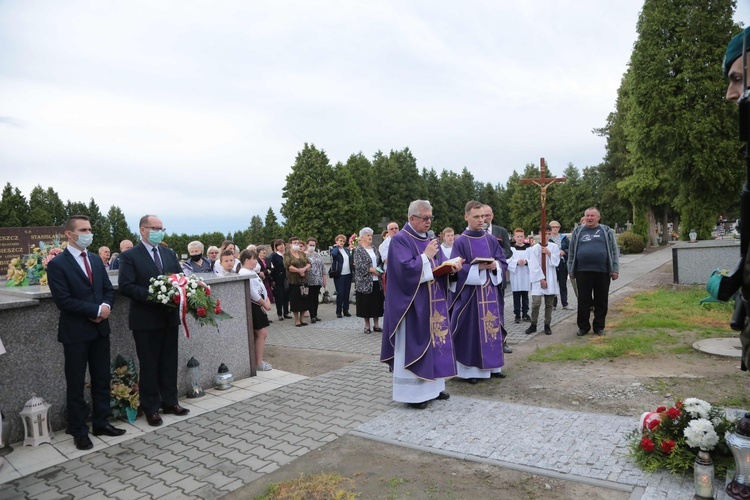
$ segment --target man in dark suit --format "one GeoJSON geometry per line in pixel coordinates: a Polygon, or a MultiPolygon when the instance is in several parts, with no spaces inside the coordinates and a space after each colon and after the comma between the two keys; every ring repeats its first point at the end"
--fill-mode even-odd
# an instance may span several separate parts
{"type": "Polygon", "coordinates": [[[279,322],[293,317],[289,315],[289,302],[288,291],[285,286],[286,278],[286,270],[284,264],[285,241],[281,239],[277,239],[273,243],[274,252],[268,257],[271,264],[270,276],[273,283],[273,290],[278,318],[279,322]]]}
{"type": "Polygon", "coordinates": [[[147,301],[150,278],[182,272],[176,253],[168,248],[160,245],[165,233],[162,221],[153,214],[141,217],[139,224],[141,243],[120,255],[119,288],[122,295],[130,298],[129,325],[133,333],[140,365],[140,405],[150,426],[160,426],[163,422],[159,414],[160,406],[166,414],[186,415],[189,411],[178,404],[177,389],[178,331],[180,322],[177,309],[147,301]]]}
{"type": "MultiPolygon", "coordinates": [[[[487,205],[483,205],[484,217],[485,231],[495,236],[503,251],[507,260],[510,260],[512,256],[512,251],[510,247],[510,237],[506,228],[492,224],[494,213],[491,206],[487,205]]],[[[498,295],[504,302],[504,298],[507,276],[503,276],[502,282],[498,286],[498,295]]],[[[504,339],[503,348],[504,353],[513,353],[512,349],[507,345],[507,341],[504,339]]]]}
{"type": "Polygon", "coordinates": [[[93,239],[90,221],[87,216],[73,216],[65,225],[64,233],[68,242],[67,249],[48,263],[47,274],[50,290],[60,313],[58,329],[58,341],[63,343],[67,391],[68,425],[67,432],[73,436],[76,449],[87,450],[93,447],[85,421],[87,414],[84,392],[86,366],[88,365],[91,382],[93,435],[118,436],[124,434],[126,430],[114,428],[107,420],[110,414],[110,328],[108,320],[115,297],[115,293],[101,259],[95,253],[85,251],[93,239]]]}

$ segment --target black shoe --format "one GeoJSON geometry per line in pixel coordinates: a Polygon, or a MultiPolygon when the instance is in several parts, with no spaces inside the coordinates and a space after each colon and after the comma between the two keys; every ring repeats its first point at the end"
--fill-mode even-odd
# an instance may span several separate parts
{"type": "Polygon", "coordinates": [[[498,378],[502,379],[507,378],[507,376],[506,374],[502,372],[497,372],[499,373],[492,373],[491,376],[493,378],[498,378]]]}
{"type": "Polygon", "coordinates": [[[437,397],[433,399],[438,400],[447,400],[450,398],[450,394],[444,391],[441,391],[437,397]]]}
{"type": "Polygon", "coordinates": [[[183,416],[189,414],[190,410],[182,407],[178,404],[172,406],[163,408],[163,414],[173,414],[179,416],[183,416]]]}
{"type": "Polygon", "coordinates": [[[544,331],[545,335],[551,335],[552,333],[551,327],[549,324],[545,324],[544,327],[544,331]]]}
{"type": "Polygon", "coordinates": [[[344,312],[343,315],[346,317],[351,317],[351,314],[347,311],[348,312],[344,312]]]}
{"type": "Polygon", "coordinates": [[[579,337],[581,337],[587,334],[588,332],[581,329],[578,329],[577,333],[575,334],[579,337]]]}
{"type": "Polygon", "coordinates": [[[531,322],[531,320],[530,316],[526,315],[523,315],[522,320],[523,318],[523,321],[531,322]]]}
{"type": "Polygon", "coordinates": [[[83,436],[74,436],[74,441],[75,445],[78,450],[89,450],[93,448],[93,444],[88,435],[83,436]]]}
{"type": "Polygon", "coordinates": [[[594,330],[594,334],[598,336],[605,336],[605,333],[603,329],[596,329],[598,330],[594,330]]]}
{"type": "Polygon", "coordinates": [[[382,328],[380,327],[373,327],[373,331],[378,332],[383,332],[382,328]]]}
{"type": "Polygon", "coordinates": [[[322,320],[318,317],[317,316],[314,318],[317,322],[321,322],[322,320]]]}
{"type": "Polygon", "coordinates": [[[286,315],[285,313],[283,317],[286,319],[292,319],[292,316],[287,313],[286,315]]]}
{"type": "Polygon", "coordinates": [[[471,378],[467,379],[467,382],[472,385],[476,385],[477,384],[479,380],[476,378],[471,378]]]}
{"type": "Polygon", "coordinates": [[[116,428],[110,424],[107,424],[106,426],[99,428],[95,428],[92,432],[94,436],[107,435],[105,436],[115,437],[120,436],[126,433],[125,429],[120,429],[116,428]]]}
{"type": "Polygon", "coordinates": [[[268,322],[270,324],[274,323],[273,322],[273,321],[269,319],[268,322]]]}
{"type": "Polygon", "coordinates": [[[418,409],[423,409],[427,408],[428,404],[428,402],[422,402],[420,403],[407,403],[407,406],[411,408],[418,409]]]}
{"type": "Polygon", "coordinates": [[[536,332],[537,330],[537,329],[536,325],[532,324],[526,329],[524,333],[528,335],[536,332]]]}
{"type": "Polygon", "coordinates": [[[521,317],[519,316],[515,316],[515,323],[517,324],[521,323],[521,317]]]}
{"type": "Polygon", "coordinates": [[[315,324],[317,320],[315,319],[317,318],[311,318],[310,322],[313,324],[315,324]]]}
{"type": "Polygon", "coordinates": [[[364,334],[371,334],[371,329],[369,328],[364,328],[364,334]]]}
{"type": "Polygon", "coordinates": [[[338,313],[336,314],[337,318],[341,318],[343,317],[341,313],[338,313]]]}
{"type": "Polygon", "coordinates": [[[278,321],[283,321],[284,319],[284,317],[282,316],[278,316],[278,321]]]}
{"type": "Polygon", "coordinates": [[[148,414],[146,415],[146,419],[149,425],[154,427],[163,425],[163,421],[162,419],[158,413],[153,413],[155,414],[148,414]]]}
{"type": "Polygon", "coordinates": [[[508,354],[513,352],[513,350],[508,346],[504,342],[503,347],[503,352],[508,354]]]}

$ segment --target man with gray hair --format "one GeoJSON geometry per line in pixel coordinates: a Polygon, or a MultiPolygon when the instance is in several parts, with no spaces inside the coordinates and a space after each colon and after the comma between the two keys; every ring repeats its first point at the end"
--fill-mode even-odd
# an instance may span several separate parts
{"type": "MultiPolygon", "coordinates": [[[[389,272],[391,276],[385,301],[384,327],[380,361],[387,363],[393,373],[393,399],[416,409],[425,409],[430,401],[448,399],[449,395],[445,391],[445,379],[456,375],[456,369],[446,296],[447,274],[436,277],[432,271],[445,261],[436,239],[431,237],[432,207],[427,200],[415,200],[409,206],[407,223],[400,232],[392,235],[388,254],[390,262],[389,272]]],[[[460,269],[460,263],[453,266],[454,272],[460,269]]]]}
{"type": "Polygon", "coordinates": [[[577,336],[587,335],[591,327],[590,316],[592,304],[594,309],[593,330],[596,335],[604,335],[605,322],[608,309],[609,281],[619,279],[619,251],[614,233],[607,225],[599,224],[600,212],[594,207],[589,207],[584,213],[584,224],[577,226],[571,235],[568,266],[570,278],[576,280],[578,292],[577,336]]]}
{"type": "Polygon", "coordinates": [[[203,257],[204,245],[198,240],[189,242],[187,246],[189,254],[189,259],[181,264],[182,269],[185,275],[188,276],[197,273],[213,273],[211,262],[208,259],[203,257]]]}

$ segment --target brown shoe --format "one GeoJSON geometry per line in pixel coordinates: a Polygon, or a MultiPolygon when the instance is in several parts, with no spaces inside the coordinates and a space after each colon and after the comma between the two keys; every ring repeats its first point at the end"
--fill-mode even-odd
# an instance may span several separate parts
{"type": "Polygon", "coordinates": [[[148,414],[146,415],[146,419],[149,425],[154,427],[163,425],[163,421],[162,419],[158,413],[153,413],[155,414],[148,414]]]}
{"type": "Polygon", "coordinates": [[[188,414],[190,410],[182,407],[178,404],[173,406],[163,408],[163,413],[166,414],[173,414],[179,416],[183,416],[188,414]]]}

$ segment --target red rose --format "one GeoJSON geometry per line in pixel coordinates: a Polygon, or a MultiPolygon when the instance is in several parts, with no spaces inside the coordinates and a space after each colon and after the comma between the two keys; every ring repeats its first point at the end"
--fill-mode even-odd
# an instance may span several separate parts
{"type": "Polygon", "coordinates": [[[216,305],[217,307],[221,305],[220,300],[221,299],[217,299],[216,301],[216,305]]]}
{"type": "Polygon", "coordinates": [[[675,442],[672,440],[665,440],[661,443],[660,447],[662,451],[668,454],[672,452],[675,446],[675,442]]]}
{"type": "Polygon", "coordinates": [[[206,309],[203,307],[201,307],[196,310],[196,314],[200,317],[205,317],[207,313],[206,309]]]}
{"type": "Polygon", "coordinates": [[[675,406],[677,407],[675,408],[681,409],[683,407],[683,403],[682,401],[678,401],[675,406]]]}
{"type": "Polygon", "coordinates": [[[666,412],[667,416],[671,419],[676,419],[680,417],[681,413],[680,409],[674,408],[669,408],[666,412]]]}
{"type": "Polygon", "coordinates": [[[661,413],[666,411],[666,407],[665,406],[661,406],[656,409],[657,414],[658,413],[661,413]]]}
{"type": "Polygon", "coordinates": [[[222,308],[218,305],[217,305],[214,310],[214,314],[218,315],[222,312],[222,308]]]}
{"type": "Polygon", "coordinates": [[[641,441],[641,448],[645,451],[649,453],[653,451],[654,449],[654,443],[648,438],[643,438],[641,441]]]}
{"type": "Polygon", "coordinates": [[[205,288],[205,292],[206,296],[210,296],[211,294],[211,292],[210,287],[206,286],[205,288]]]}
{"type": "Polygon", "coordinates": [[[180,295],[175,294],[173,298],[174,303],[179,304],[180,302],[180,295]]]}
{"type": "Polygon", "coordinates": [[[647,426],[649,430],[653,430],[657,428],[660,424],[661,423],[660,420],[654,419],[650,421],[649,421],[647,425],[647,426]]]}

